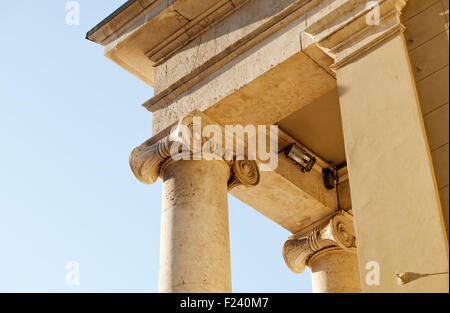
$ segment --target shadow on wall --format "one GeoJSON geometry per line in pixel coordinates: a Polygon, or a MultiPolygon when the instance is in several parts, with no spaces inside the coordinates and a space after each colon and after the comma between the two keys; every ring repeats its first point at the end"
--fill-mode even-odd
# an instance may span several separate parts
{"type": "Polygon", "coordinates": [[[449,272],[440,272],[423,274],[419,273],[411,272],[403,272],[405,273],[396,274],[398,281],[399,284],[402,285],[407,284],[418,279],[428,277],[430,276],[441,275],[449,274],[449,272]]]}

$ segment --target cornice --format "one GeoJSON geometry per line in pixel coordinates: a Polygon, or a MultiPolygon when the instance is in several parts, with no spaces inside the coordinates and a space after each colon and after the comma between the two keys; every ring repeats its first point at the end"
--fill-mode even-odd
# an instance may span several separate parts
{"type": "Polygon", "coordinates": [[[155,67],[197,38],[206,31],[239,9],[251,0],[130,0],[87,33],[86,38],[103,46],[105,55],[125,69],[154,88],[155,67]]]}
{"type": "MultiPolygon", "coordinates": [[[[189,43],[236,11],[252,0],[219,0],[211,7],[193,19],[187,18],[188,22],[180,29],[155,46],[150,48],[145,54],[156,66],[164,62],[189,43]]],[[[180,14],[185,17],[181,12],[180,14]]],[[[176,8],[176,3],[174,5],[176,8]]]]}
{"type": "Polygon", "coordinates": [[[406,4],[407,0],[378,0],[374,1],[360,0],[335,0],[325,9],[318,10],[315,12],[310,12],[313,23],[307,28],[302,36],[302,42],[311,44],[315,44],[331,57],[334,59],[334,63],[330,68],[337,69],[345,65],[352,60],[388,38],[397,32],[401,32],[405,29],[400,20],[401,12],[406,4]],[[379,14],[379,21],[373,20],[379,14]]]}
{"type": "MultiPolygon", "coordinates": [[[[199,66],[147,101],[142,105],[152,113],[160,109],[207,77],[291,22],[303,16],[306,18],[307,28],[301,34],[301,45],[304,52],[310,56],[312,46],[317,46],[335,61],[330,67],[334,70],[342,66],[392,35],[399,31],[403,31],[404,27],[400,22],[401,9],[406,5],[406,0],[379,0],[375,1],[361,0],[298,0],[291,5],[274,16],[262,25],[204,63],[199,66]],[[367,25],[367,18],[373,11],[374,5],[368,7],[368,3],[379,4],[380,25],[367,25]]],[[[167,58],[174,54],[166,54],[167,58]]],[[[166,49],[171,49],[168,45],[166,49]]]]}
{"type": "MultiPolygon", "coordinates": [[[[226,48],[206,62],[200,65],[189,73],[141,105],[151,112],[154,112],[162,107],[207,77],[235,59],[270,36],[284,27],[291,22],[303,16],[310,10],[316,6],[322,0],[298,0],[285,9],[276,14],[270,19],[254,30],[226,48]]],[[[174,53],[166,53],[166,57],[157,62],[165,60],[174,53]]],[[[169,47],[166,49],[172,49],[169,47]]]]}
{"type": "Polygon", "coordinates": [[[160,13],[163,9],[167,8],[167,1],[163,0],[129,0],[121,6],[98,24],[86,33],[86,39],[93,41],[104,46],[109,43],[118,38],[125,33],[132,24],[135,24],[147,14],[151,11],[156,11],[155,14],[160,13]]]}

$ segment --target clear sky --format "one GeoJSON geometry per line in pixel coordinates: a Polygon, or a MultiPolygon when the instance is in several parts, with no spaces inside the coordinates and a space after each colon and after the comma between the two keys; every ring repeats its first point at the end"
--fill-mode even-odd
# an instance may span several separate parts
{"type": "MultiPolygon", "coordinates": [[[[33,0],[0,1],[0,27],[2,31],[0,55],[0,292],[157,292],[158,282],[161,182],[149,187],[137,182],[129,168],[128,157],[131,150],[151,136],[151,114],[139,105],[153,95],[153,90],[103,56],[103,48],[85,39],[85,33],[122,4],[126,0],[80,0],[80,26],[66,26],[66,0],[37,1],[33,0]],[[66,263],[76,261],[80,266],[80,286],[66,285],[66,263]]],[[[309,271],[299,276],[291,273],[282,259],[281,248],[290,233],[244,204],[229,196],[232,278],[234,292],[311,292],[311,279],[309,271]]]]}

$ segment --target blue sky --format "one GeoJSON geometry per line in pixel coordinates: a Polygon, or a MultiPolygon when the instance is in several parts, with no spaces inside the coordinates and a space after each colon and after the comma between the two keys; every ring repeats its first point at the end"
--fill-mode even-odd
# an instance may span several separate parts
{"type": "MultiPolygon", "coordinates": [[[[66,0],[35,1],[31,0],[0,1],[0,26],[3,30],[0,57],[0,292],[157,292],[158,278],[161,191],[161,182],[151,186],[144,186],[135,179],[128,165],[128,155],[133,148],[151,136],[151,114],[139,105],[153,95],[152,89],[104,57],[102,47],[84,39],[86,32],[122,4],[125,0],[79,0],[81,17],[79,26],[66,26],[66,0]],[[65,266],[70,260],[80,263],[80,286],[67,286],[65,266]]],[[[231,196],[229,200],[233,292],[311,292],[311,279],[309,271],[299,276],[291,273],[284,263],[280,249],[290,233],[231,196]]]]}

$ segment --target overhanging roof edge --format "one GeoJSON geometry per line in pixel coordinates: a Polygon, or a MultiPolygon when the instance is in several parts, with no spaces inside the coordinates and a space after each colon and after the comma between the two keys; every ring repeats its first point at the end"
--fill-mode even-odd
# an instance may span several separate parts
{"type": "Polygon", "coordinates": [[[129,0],[121,6],[94,27],[92,29],[88,31],[86,35],[86,39],[97,43],[101,43],[90,38],[91,36],[108,23],[125,10],[131,5],[138,0],[129,0]]]}

